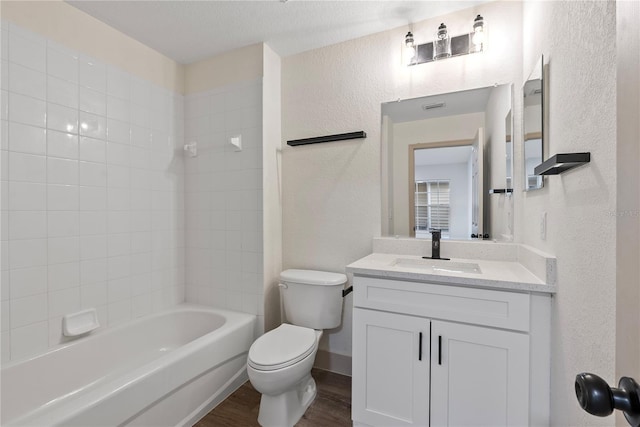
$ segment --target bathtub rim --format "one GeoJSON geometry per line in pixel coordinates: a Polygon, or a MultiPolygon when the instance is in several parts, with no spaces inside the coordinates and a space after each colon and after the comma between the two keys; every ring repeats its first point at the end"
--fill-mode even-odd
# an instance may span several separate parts
{"type": "MultiPolygon", "coordinates": [[[[255,339],[255,329],[256,315],[186,303],[182,303],[158,312],[129,321],[115,327],[106,329],[100,334],[93,334],[86,339],[95,339],[107,333],[115,333],[119,330],[141,322],[165,315],[177,312],[205,312],[218,314],[225,318],[225,322],[217,328],[161,356],[118,376],[106,376],[101,379],[99,384],[90,385],[80,393],[74,392],[75,398],[66,399],[70,394],[63,395],[18,416],[8,420],[4,420],[2,424],[7,426],[22,425],[26,422],[35,422],[52,418],[58,420],[72,419],[83,411],[98,405],[104,400],[116,395],[132,385],[149,379],[156,373],[161,371],[168,365],[179,362],[183,358],[203,350],[220,336],[225,336],[250,325],[252,330],[251,334],[255,339]]],[[[75,340],[70,343],[64,343],[36,356],[3,366],[2,369],[24,363],[76,344],[82,340],[75,340]]],[[[204,371],[200,375],[218,367],[225,363],[230,359],[218,360],[204,371]]],[[[248,352],[248,349],[230,358],[233,358],[248,352]]],[[[195,377],[191,377],[186,382],[190,381],[195,377]]]]}
{"type": "Polygon", "coordinates": [[[219,314],[225,319],[224,323],[218,328],[205,334],[186,344],[186,346],[227,325],[229,317],[240,315],[238,321],[244,315],[255,318],[255,315],[242,312],[222,309],[189,303],[180,303],[157,312],[149,314],[127,321],[119,323],[112,327],[101,328],[95,331],[77,337],[67,342],[61,343],[49,348],[44,352],[32,355],[24,359],[9,362],[0,366],[0,372],[18,365],[46,356],[46,355],[61,351],[69,347],[82,343],[91,342],[105,334],[111,333],[115,333],[120,330],[158,317],[176,312],[190,311],[197,312],[203,312],[219,314]]]}

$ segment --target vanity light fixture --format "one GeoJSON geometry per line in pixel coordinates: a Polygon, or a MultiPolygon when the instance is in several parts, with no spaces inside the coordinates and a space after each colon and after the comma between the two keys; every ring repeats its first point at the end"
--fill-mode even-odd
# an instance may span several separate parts
{"type": "Polygon", "coordinates": [[[416,59],[416,47],[415,47],[413,35],[410,30],[405,37],[404,56],[406,65],[412,65],[416,59]]]}
{"type": "Polygon", "coordinates": [[[403,48],[404,49],[403,60],[406,66],[411,66],[443,59],[451,57],[460,56],[484,51],[486,39],[485,34],[485,24],[484,19],[481,15],[477,15],[473,22],[472,28],[472,32],[456,36],[451,37],[445,24],[441,23],[437,30],[435,41],[421,44],[416,43],[413,32],[409,31],[405,36],[403,48]]]}
{"type": "Polygon", "coordinates": [[[449,36],[447,28],[445,24],[441,23],[438,29],[436,36],[435,44],[434,59],[437,60],[447,58],[451,56],[451,40],[449,36]]]}

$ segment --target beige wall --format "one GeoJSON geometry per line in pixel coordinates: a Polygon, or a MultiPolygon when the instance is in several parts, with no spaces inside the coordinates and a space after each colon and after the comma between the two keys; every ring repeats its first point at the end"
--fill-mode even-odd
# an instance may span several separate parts
{"type": "MultiPolygon", "coordinates": [[[[412,29],[417,41],[430,40],[434,31],[441,22],[446,22],[452,34],[469,31],[473,18],[479,13],[488,18],[487,52],[411,67],[403,66],[401,62],[401,45],[408,28],[404,27],[284,58],[282,65],[282,131],[284,140],[363,130],[367,132],[367,139],[293,147],[283,146],[283,268],[309,268],[342,272],[347,264],[372,252],[372,236],[379,236],[381,228],[380,132],[381,128],[381,102],[489,86],[495,83],[521,83],[521,4],[517,2],[496,2],[415,24],[412,29]]],[[[352,298],[350,294],[346,299],[342,327],[324,334],[321,347],[335,353],[351,355],[351,314],[352,298]]]]}
{"type": "Polygon", "coordinates": [[[3,18],[49,38],[70,48],[78,50],[147,80],[157,85],[178,93],[184,93],[184,70],[182,65],[85,13],[60,0],[48,1],[2,1],[1,6],[3,18]]]}
{"type": "MultiPolygon", "coordinates": [[[[546,105],[545,156],[556,153],[591,151],[591,164],[558,176],[545,177],[545,186],[541,190],[524,193],[514,207],[520,219],[516,224],[516,239],[558,257],[558,292],[553,300],[552,315],[552,363],[551,388],[552,424],[561,426],[580,425],[611,425],[614,417],[602,418],[594,417],[581,410],[576,401],[573,383],[576,374],[584,371],[595,372],[615,385],[616,331],[616,256],[616,218],[614,214],[617,207],[616,144],[616,111],[615,4],[611,2],[590,1],[572,2],[548,2],[526,1],[523,7],[523,77],[527,76],[541,54],[545,55],[547,66],[546,105]],[[541,240],[538,223],[542,212],[547,212],[547,239],[541,240]]],[[[521,144],[516,144],[516,159],[521,159],[521,144]]],[[[516,173],[516,188],[522,188],[522,179],[516,173]]]]}
{"type": "Polygon", "coordinates": [[[247,47],[241,48],[207,59],[190,64],[185,66],[185,95],[201,92],[203,92],[236,83],[258,79],[263,76],[263,44],[256,44],[247,47]]]}
{"type": "Polygon", "coordinates": [[[281,159],[281,59],[275,52],[264,44],[264,63],[262,120],[263,136],[263,209],[264,299],[265,331],[277,327],[280,323],[279,275],[282,270],[282,202],[281,159]]]}

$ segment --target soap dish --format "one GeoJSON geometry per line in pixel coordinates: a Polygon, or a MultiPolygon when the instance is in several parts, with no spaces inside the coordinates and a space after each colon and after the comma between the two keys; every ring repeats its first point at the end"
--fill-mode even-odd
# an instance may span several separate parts
{"type": "Polygon", "coordinates": [[[93,308],[85,310],[68,314],[63,317],[63,333],[65,336],[72,337],[84,334],[92,331],[96,329],[100,326],[97,315],[96,309],[93,308]]]}

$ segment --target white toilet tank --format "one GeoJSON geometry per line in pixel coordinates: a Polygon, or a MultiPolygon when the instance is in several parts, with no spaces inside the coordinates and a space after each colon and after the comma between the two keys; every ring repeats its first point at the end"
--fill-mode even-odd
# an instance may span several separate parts
{"type": "Polygon", "coordinates": [[[280,276],[280,285],[286,319],[290,324],[316,329],[330,329],[338,327],[341,323],[342,307],[342,291],[347,280],[345,274],[308,270],[289,269],[282,272],[280,276]]]}

